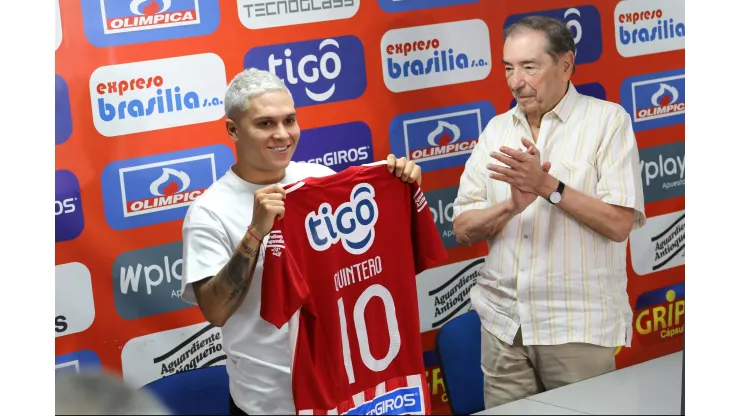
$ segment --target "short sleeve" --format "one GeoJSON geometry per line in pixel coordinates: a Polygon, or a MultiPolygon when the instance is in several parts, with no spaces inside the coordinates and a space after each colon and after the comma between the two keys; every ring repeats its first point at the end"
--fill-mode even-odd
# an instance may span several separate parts
{"type": "Polygon", "coordinates": [[[489,207],[489,201],[487,195],[487,187],[488,171],[486,166],[489,156],[489,151],[486,142],[488,136],[492,134],[493,126],[492,120],[481,135],[478,142],[474,148],[465,164],[464,170],[461,176],[458,190],[458,194],[453,204],[453,213],[454,219],[463,212],[473,209],[483,209],[489,207]]]}
{"type": "Polygon", "coordinates": [[[596,153],[596,163],[598,174],[596,197],[606,203],[635,209],[634,210],[633,230],[642,227],[646,220],[639,155],[638,148],[630,117],[624,110],[620,109],[618,116],[613,119],[606,136],[596,153]]]}
{"type": "Polygon", "coordinates": [[[192,287],[193,283],[216,275],[231,258],[231,251],[225,232],[215,227],[201,224],[194,224],[183,227],[182,234],[183,238],[182,277],[182,291],[181,300],[196,305],[197,301],[192,287]]]}
{"type": "Polygon", "coordinates": [[[290,249],[286,244],[281,227],[282,222],[276,220],[274,228],[268,236],[265,245],[260,314],[263,319],[278,328],[286,324],[295,313],[303,304],[308,297],[309,291],[302,272],[291,253],[290,249]]]}
{"type": "Polygon", "coordinates": [[[416,181],[412,185],[411,224],[411,233],[413,242],[415,267],[416,274],[419,274],[425,270],[435,266],[441,262],[447,259],[447,253],[438,232],[425,196],[423,190],[416,181]]]}

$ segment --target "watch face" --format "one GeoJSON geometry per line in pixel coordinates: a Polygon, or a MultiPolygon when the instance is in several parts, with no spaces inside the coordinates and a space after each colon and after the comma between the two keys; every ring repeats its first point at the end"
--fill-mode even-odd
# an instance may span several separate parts
{"type": "Polygon", "coordinates": [[[553,192],[550,197],[551,202],[556,204],[560,202],[561,198],[561,194],[557,192],[553,192]]]}

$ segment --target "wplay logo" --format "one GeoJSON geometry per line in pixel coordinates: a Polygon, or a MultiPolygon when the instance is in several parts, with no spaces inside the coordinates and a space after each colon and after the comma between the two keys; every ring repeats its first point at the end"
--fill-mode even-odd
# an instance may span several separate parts
{"type": "Polygon", "coordinates": [[[354,99],[362,95],[366,87],[366,70],[363,45],[357,37],[349,35],[334,38],[318,39],[275,45],[263,46],[252,49],[244,56],[244,68],[254,67],[272,72],[283,80],[291,91],[296,107],[300,107],[354,99]]]}
{"type": "Polygon", "coordinates": [[[597,7],[590,5],[557,9],[508,16],[503,27],[507,27],[519,20],[527,16],[534,14],[554,18],[563,21],[571,31],[576,45],[576,57],[575,61],[576,65],[590,63],[599,59],[602,52],[602,32],[600,16],[597,7]]]}
{"type": "Polygon", "coordinates": [[[353,17],[360,7],[360,0],[284,0],[280,1],[272,0],[237,0],[239,19],[244,26],[250,29],[257,29],[287,26],[325,21],[345,19],[353,17]]]}
{"type": "Polygon", "coordinates": [[[667,0],[630,0],[619,2],[614,11],[614,22],[616,47],[619,54],[624,57],[631,57],[685,49],[685,7],[683,1],[667,0]]]}
{"type": "Polygon", "coordinates": [[[109,225],[116,230],[122,230],[182,219],[185,215],[190,204],[228,170],[234,163],[233,153],[227,146],[221,145],[210,146],[113,162],[104,169],[101,176],[105,217],[109,225]]]}
{"type": "MultiPolygon", "coordinates": [[[[603,100],[606,100],[606,92],[604,88],[601,84],[597,83],[587,83],[589,84],[574,85],[578,93],[581,94],[603,100]]],[[[516,99],[512,99],[510,104],[510,108],[514,108],[517,104],[516,99]]]]}
{"type": "Polygon", "coordinates": [[[68,140],[72,132],[72,126],[70,102],[68,86],[62,77],[55,75],[55,141],[56,145],[61,144],[68,140]]]}
{"type": "Polygon", "coordinates": [[[94,126],[103,135],[109,137],[201,123],[218,120],[224,116],[223,102],[222,97],[227,85],[224,63],[218,55],[209,53],[100,67],[92,73],[89,84],[94,126]]]}
{"type": "Polygon", "coordinates": [[[491,54],[488,28],[482,19],[469,20],[390,30],[384,34],[381,40],[381,54],[385,86],[392,92],[401,92],[481,80],[486,78],[491,72],[491,54]]]}
{"type": "Polygon", "coordinates": [[[403,155],[416,162],[426,172],[464,165],[477,142],[480,135],[487,124],[495,115],[495,110],[492,104],[486,101],[475,102],[397,115],[390,123],[389,134],[392,154],[403,155]]]}
{"type": "Polygon", "coordinates": [[[642,175],[645,203],[653,202],[685,195],[685,140],[669,144],[639,149],[640,163],[642,175]]]}
{"type": "Polygon", "coordinates": [[[215,31],[220,21],[218,0],[82,0],[82,13],[85,35],[92,45],[99,47],[106,47],[208,35],[215,31]]]}
{"type": "Polygon", "coordinates": [[[458,246],[456,238],[453,231],[453,222],[454,218],[453,205],[458,193],[458,186],[426,191],[427,200],[436,226],[445,248],[450,248],[458,246]]]}
{"type": "Polygon", "coordinates": [[[378,0],[380,6],[384,11],[389,13],[434,8],[451,6],[478,3],[481,0],[378,0]]]}
{"type": "Polygon", "coordinates": [[[370,129],[365,123],[357,121],[343,124],[315,128],[302,131],[299,142],[293,157],[293,161],[302,161],[324,165],[338,172],[350,167],[372,162],[374,158],[373,154],[371,133],[370,129]]]}
{"type": "Polygon", "coordinates": [[[56,170],[55,175],[55,242],[59,242],[71,240],[79,236],[84,228],[84,218],[82,208],[79,182],[75,175],[71,172],[66,170],[56,170]]]}
{"type": "Polygon", "coordinates": [[[674,70],[631,77],[627,78],[622,84],[620,90],[622,105],[631,116],[633,123],[633,130],[636,132],[679,124],[683,124],[685,120],[685,70],[683,68],[674,70]]]}
{"type": "Polygon", "coordinates": [[[351,193],[350,201],[343,203],[334,211],[329,203],[322,203],[317,211],[309,213],[305,220],[306,235],[312,248],[317,251],[324,251],[341,240],[343,246],[347,252],[357,255],[365,253],[373,244],[375,233],[374,226],[378,219],[379,215],[377,203],[374,199],[375,191],[371,184],[361,183],[354,187],[351,193]]]}

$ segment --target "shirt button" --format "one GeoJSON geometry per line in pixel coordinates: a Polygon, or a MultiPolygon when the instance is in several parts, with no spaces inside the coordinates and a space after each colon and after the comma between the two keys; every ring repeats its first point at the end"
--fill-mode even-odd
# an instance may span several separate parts
{"type": "Polygon", "coordinates": [[[528,234],[524,234],[523,238],[524,237],[526,239],[528,239],[529,235],[528,237],[528,234]]]}

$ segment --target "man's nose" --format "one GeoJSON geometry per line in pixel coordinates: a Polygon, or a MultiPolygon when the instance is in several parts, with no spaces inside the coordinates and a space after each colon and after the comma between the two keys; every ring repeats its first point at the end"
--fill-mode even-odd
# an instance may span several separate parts
{"type": "Polygon", "coordinates": [[[283,124],[279,123],[273,135],[274,138],[279,139],[286,139],[286,141],[289,137],[289,134],[287,130],[283,124]]]}
{"type": "Polygon", "coordinates": [[[509,78],[509,85],[512,90],[515,91],[521,90],[525,85],[524,78],[517,72],[519,71],[514,71],[510,77],[509,78]]]}

